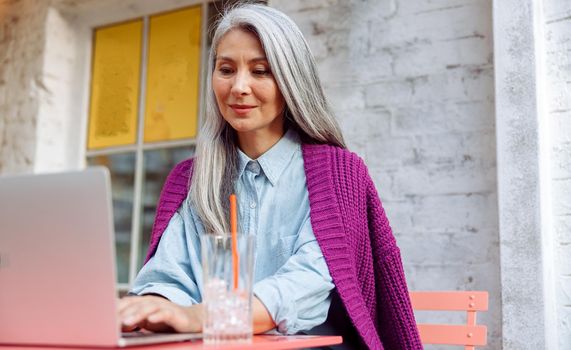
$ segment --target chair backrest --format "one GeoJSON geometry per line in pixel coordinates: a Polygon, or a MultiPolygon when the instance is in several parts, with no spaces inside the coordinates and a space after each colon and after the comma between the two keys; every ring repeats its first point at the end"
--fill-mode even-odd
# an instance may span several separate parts
{"type": "Polygon", "coordinates": [[[487,342],[487,327],[485,326],[476,324],[476,311],[488,311],[488,292],[482,291],[415,291],[410,293],[411,302],[414,310],[451,311],[463,311],[467,312],[467,321],[465,325],[426,324],[417,324],[423,344],[434,344],[461,345],[465,346],[465,350],[474,350],[476,346],[484,346],[487,342]]]}

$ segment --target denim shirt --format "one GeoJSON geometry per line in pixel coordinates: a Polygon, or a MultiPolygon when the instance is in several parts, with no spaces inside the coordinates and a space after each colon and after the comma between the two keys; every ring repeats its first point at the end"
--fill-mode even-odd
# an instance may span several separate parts
{"type": "MultiPolygon", "coordinates": [[[[290,129],[275,145],[255,161],[239,150],[238,177],[236,185],[239,213],[239,231],[256,235],[256,249],[254,287],[254,294],[266,307],[277,326],[277,331],[284,334],[292,334],[310,329],[321,324],[326,320],[331,300],[331,292],[334,286],[322,253],[312,230],[309,214],[309,201],[299,135],[290,129]]],[[[203,293],[199,235],[204,233],[204,228],[195,210],[187,199],[171,219],[162,237],[155,254],[142,268],[134,282],[131,292],[138,295],[153,293],[159,294],[178,304],[186,306],[202,302],[203,293]]]]}

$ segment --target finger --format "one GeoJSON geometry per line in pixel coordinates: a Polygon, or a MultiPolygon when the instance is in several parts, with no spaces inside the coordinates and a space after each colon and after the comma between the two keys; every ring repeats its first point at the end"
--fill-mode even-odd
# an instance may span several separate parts
{"type": "Polygon", "coordinates": [[[162,325],[168,329],[183,333],[190,332],[194,332],[196,327],[193,327],[190,323],[187,317],[178,310],[163,310],[159,313],[154,314],[147,319],[148,323],[147,326],[162,325]]]}
{"type": "Polygon", "coordinates": [[[162,302],[162,300],[157,298],[144,296],[137,296],[139,297],[134,297],[130,300],[126,300],[120,307],[118,311],[119,315],[122,317],[136,313],[140,309],[147,305],[156,304],[160,305],[162,302]]]}
{"type": "Polygon", "coordinates": [[[171,325],[173,316],[173,310],[171,309],[166,309],[162,308],[164,309],[160,309],[155,312],[148,315],[147,320],[148,322],[155,323],[165,323],[171,325]]]}
{"type": "Polygon", "coordinates": [[[169,325],[177,332],[195,332],[197,325],[192,325],[191,321],[185,311],[183,311],[183,308],[179,308],[173,314],[169,321],[165,322],[169,325]]]}
{"type": "Polygon", "coordinates": [[[117,311],[120,313],[126,308],[134,303],[139,302],[142,297],[138,296],[128,296],[122,298],[118,300],[117,307],[117,311]]]}
{"type": "Polygon", "coordinates": [[[202,329],[201,319],[191,317],[190,308],[186,308],[175,304],[170,304],[168,308],[161,309],[160,311],[151,315],[146,319],[151,323],[161,323],[178,332],[198,332],[202,329]]]}
{"type": "Polygon", "coordinates": [[[147,303],[147,301],[141,298],[133,298],[133,300],[125,301],[118,307],[118,313],[120,318],[123,318],[129,315],[136,313],[137,311],[141,306],[141,304],[147,303]]]}
{"type": "Polygon", "coordinates": [[[135,325],[131,326],[121,325],[121,331],[124,332],[130,332],[134,331],[140,327],[139,325],[135,325]]]}
{"type": "Polygon", "coordinates": [[[136,325],[146,320],[147,317],[161,308],[161,304],[154,302],[147,302],[145,303],[139,303],[128,308],[122,315],[122,324],[127,326],[131,326],[136,325]]]}

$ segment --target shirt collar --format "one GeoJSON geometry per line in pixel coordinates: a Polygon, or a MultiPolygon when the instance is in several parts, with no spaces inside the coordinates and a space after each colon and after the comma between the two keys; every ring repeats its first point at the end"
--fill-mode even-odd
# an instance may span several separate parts
{"type": "Polygon", "coordinates": [[[301,144],[299,136],[291,127],[278,142],[256,160],[252,160],[243,152],[238,147],[238,177],[241,177],[246,168],[247,164],[251,161],[257,161],[273,187],[277,183],[281,175],[289,163],[296,151],[300,150],[301,144]]]}
{"type": "Polygon", "coordinates": [[[243,174],[245,170],[247,165],[251,160],[246,154],[237,147],[238,157],[238,173],[237,175],[239,179],[243,174]]]}

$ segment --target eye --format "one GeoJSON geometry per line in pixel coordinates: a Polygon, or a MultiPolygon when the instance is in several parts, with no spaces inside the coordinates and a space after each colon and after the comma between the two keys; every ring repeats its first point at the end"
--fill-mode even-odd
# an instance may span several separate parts
{"type": "Polygon", "coordinates": [[[253,70],[253,74],[256,75],[263,76],[272,74],[271,73],[271,71],[265,68],[257,68],[253,70]]]}
{"type": "Polygon", "coordinates": [[[225,66],[221,66],[218,68],[218,72],[223,75],[229,75],[233,73],[233,69],[231,67],[225,66]]]}

